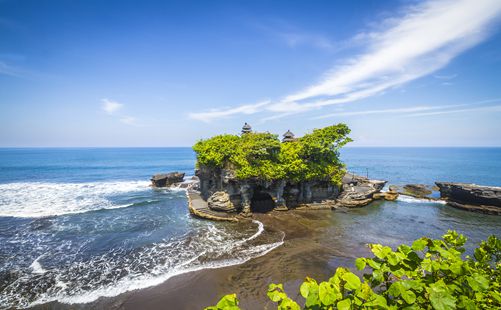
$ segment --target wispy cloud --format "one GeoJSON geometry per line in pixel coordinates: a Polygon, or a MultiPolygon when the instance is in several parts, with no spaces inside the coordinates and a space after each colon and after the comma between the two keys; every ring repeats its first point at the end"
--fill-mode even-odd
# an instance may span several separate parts
{"type": "Polygon", "coordinates": [[[341,111],[334,113],[318,116],[309,119],[322,119],[349,116],[360,116],[378,114],[382,114],[386,115],[391,114],[395,114],[404,115],[409,117],[420,116],[434,115],[455,113],[471,111],[501,111],[501,98],[496,98],[470,103],[434,106],[417,106],[402,108],[354,111],[341,111]]]}
{"type": "Polygon", "coordinates": [[[407,115],[409,117],[414,117],[431,116],[435,115],[452,114],[456,113],[475,112],[501,112],[501,105],[492,105],[494,106],[473,107],[471,108],[455,109],[439,111],[427,112],[415,113],[407,115]]]}
{"type": "Polygon", "coordinates": [[[213,110],[205,112],[195,113],[190,113],[189,117],[193,119],[200,120],[205,122],[209,122],[213,120],[218,119],[229,117],[236,114],[253,114],[262,110],[266,106],[270,104],[270,100],[265,100],[267,101],[263,101],[253,104],[249,104],[243,105],[233,108],[222,110],[213,110]]]}
{"type": "Polygon", "coordinates": [[[311,47],[328,51],[335,51],[343,47],[345,43],[335,42],[326,35],[319,33],[315,33],[296,28],[297,27],[290,23],[280,19],[273,19],[266,22],[254,23],[253,25],[257,28],[280,42],[284,43],[289,47],[294,48],[302,46],[311,47]]]}
{"type": "Polygon", "coordinates": [[[102,99],[101,102],[101,109],[109,115],[119,119],[118,120],[122,123],[131,126],[135,126],[140,127],[137,118],[134,117],[129,115],[124,115],[118,112],[124,108],[124,104],[118,102],[113,100],[107,99],[102,99]]]}
{"type": "Polygon", "coordinates": [[[493,29],[494,24],[501,14],[501,1],[497,0],[443,0],[441,1],[430,1],[417,5],[408,7],[399,15],[381,21],[382,28],[363,37],[368,40],[366,51],[353,59],[346,60],[344,64],[330,70],[316,83],[299,91],[286,96],[283,99],[266,104],[237,106],[232,108],[202,113],[190,114],[191,118],[207,121],[239,114],[252,114],[264,111],[272,111],[278,114],[273,117],[280,117],[342,103],[352,102],[380,94],[388,90],[433,73],[447,65],[450,61],[465,50],[474,46],[485,39],[493,29]]]}
{"type": "Polygon", "coordinates": [[[117,102],[112,100],[106,99],[102,99],[101,101],[102,105],[101,106],[103,111],[110,115],[114,114],[114,113],[123,108],[123,104],[117,102]]]}

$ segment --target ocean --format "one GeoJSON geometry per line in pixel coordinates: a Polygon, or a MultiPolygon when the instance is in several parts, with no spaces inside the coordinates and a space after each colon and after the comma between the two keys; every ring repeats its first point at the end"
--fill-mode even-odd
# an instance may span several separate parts
{"type": "MultiPolygon", "coordinates": [[[[282,245],[285,236],[275,231],[268,231],[259,220],[244,224],[211,222],[190,217],[187,207],[186,193],[180,189],[151,189],[149,178],[156,173],[174,171],[185,172],[188,179],[194,174],[195,156],[190,148],[0,148],[0,308],[23,308],[54,301],[71,304],[92,302],[100,297],[111,297],[129,291],[159,284],[173,276],[191,271],[239,264],[265,254],[282,245]]],[[[333,267],[342,255],[371,241],[394,245],[423,236],[438,237],[451,227],[470,237],[472,244],[501,231],[501,221],[499,217],[462,211],[437,203],[401,196],[397,202],[378,202],[365,208],[334,213],[329,217],[331,232],[325,235],[325,245],[339,249],[339,257],[331,257],[333,267]]],[[[386,180],[391,184],[422,183],[432,185],[434,181],[454,181],[501,186],[501,148],[345,148],[341,155],[349,170],[373,178],[386,180]]]]}

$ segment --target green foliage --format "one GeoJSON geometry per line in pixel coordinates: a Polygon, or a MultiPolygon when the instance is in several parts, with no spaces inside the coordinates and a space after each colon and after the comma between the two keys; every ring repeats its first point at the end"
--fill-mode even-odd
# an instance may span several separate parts
{"type": "MultiPolygon", "coordinates": [[[[346,268],[340,267],[328,281],[319,283],[315,280],[307,277],[305,281],[300,287],[300,293],[304,300],[304,309],[433,309],[441,310],[456,309],[501,309],[501,240],[492,235],[474,251],[474,257],[462,258],[466,238],[454,231],[448,231],[442,239],[434,240],[424,237],[414,241],[411,246],[401,244],[396,250],[376,243],[368,245],[375,257],[369,258],[356,258],[355,265],[361,271],[368,269],[370,272],[363,275],[362,279],[346,268]]],[[[301,309],[298,304],[287,296],[281,284],[270,284],[268,292],[269,299],[278,304],[278,309],[301,309]]]]}
{"type": "Polygon", "coordinates": [[[204,309],[207,310],[237,310],[241,309],[238,306],[239,302],[236,296],[236,294],[230,294],[222,297],[216,306],[211,306],[204,309]]]}
{"type": "Polygon", "coordinates": [[[250,178],[258,178],[269,180],[289,179],[296,182],[315,179],[327,179],[339,184],[344,173],[344,166],[339,159],[339,149],[351,140],[348,136],[350,130],[344,123],[315,130],[310,134],[304,136],[292,142],[281,143],[277,136],[269,133],[248,133],[240,136],[234,135],[219,135],[206,140],[199,141],[192,147],[197,154],[197,163],[198,167],[225,168],[231,168],[235,170],[237,178],[243,179],[250,178]]]}

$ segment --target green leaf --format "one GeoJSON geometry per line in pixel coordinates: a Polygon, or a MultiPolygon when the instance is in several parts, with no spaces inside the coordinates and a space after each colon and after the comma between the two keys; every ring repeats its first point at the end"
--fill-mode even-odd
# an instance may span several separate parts
{"type": "Polygon", "coordinates": [[[287,297],[283,290],[283,285],[281,284],[273,284],[273,283],[269,285],[269,290],[268,288],[267,296],[274,302],[278,302],[287,297]]]}
{"type": "Polygon", "coordinates": [[[321,303],[327,306],[329,305],[333,305],[336,300],[338,299],[336,295],[337,295],[333,284],[328,282],[321,282],[319,286],[319,293],[318,293],[321,303]]]}
{"type": "Polygon", "coordinates": [[[351,300],[349,299],[345,299],[343,300],[338,302],[337,305],[338,310],[349,310],[351,307],[351,300]]]}
{"type": "Polygon", "coordinates": [[[373,308],[387,308],[387,303],[386,299],[382,296],[377,294],[373,294],[369,300],[369,301],[364,304],[366,307],[373,308]]]}
{"type": "Polygon", "coordinates": [[[237,310],[239,309],[238,304],[239,302],[236,296],[236,294],[230,294],[222,297],[220,301],[217,303],[216,308],[219,310],[219,309],[224,310],[237,310]]]}
{"type": "Polygon", "coordinates": [[[424,249],[427,245],[428,244],[428,240],[425,238],[421,238],[414,241],[411,247],[414,251],[420,251],[424,250],[424,249]]]}
{"type": "Polygon", "coordinates": [[[303,297],[306,298],[312,293],[317,294],[318,292],[318,286],[316,281],[315,280],[308,277],[307,277],[305,282],[300,286],[300,292],[303,297]]]}
{"type": "Polygon", "coordinates": [[[408,291],[403,291],[401,295],[405,302],[409,304],[413,304],[416,300],[416,295],[410,290],[406,290],[408,291]]]}
{"type": "Polygon", "coordinates": [[[368,259],[370,258],[366,259],[367,264],[368,263],[371,268],[375,269],[379,269],[381,268],[381,264],[377,262],[372,259],[368,259]]]}
{"type": "Polygon", "coordinates": [[[365,269],[366,265],[366,261],[365,258],[357,258],[355,262],[355,264],[358,270],[362,270],[365,269]]]}
{"type": "Polygon", "coordinates": [[[347,289],[354,290],[359,289],[361,284],[360,278],[354,274],[350,272],[346,272],[341,278],[347,282],[344,287],[347,289]]]}
{"type": "Polygon", "coordinates": [[[477,292],[481,292],[487,290],[489,287],[489,281],[486,277],[476,273],[471,276],[467,277],[467,281],[469,285],[473,290],[477,292]]]}
{"type": "Polygon", "coordinates": [[[294,301],[288,298],[286,299],[284,299],[280,304],[278,308],[278,310],[300,310],[300,306],[294,301]]]}
{"type": "Polygon", "coordinates": [[[382,259],[386,258],[387,254],[391,252],[392,252],[391,248],[387,246],[383,246],[379,244],[371,244],[370,246],[371,250],[375,256],[381,259],[382,259]]]}
{"type": "Polygon", "coordinates": [[[430,284],[429,288],[427,289],[429,294],[429,298],[433,308],[439,310],[443,310],[456,309],[456,299],[448,292],[447,287],[443,281],[443,280],[438,281],[438,282],[430,284]]]}

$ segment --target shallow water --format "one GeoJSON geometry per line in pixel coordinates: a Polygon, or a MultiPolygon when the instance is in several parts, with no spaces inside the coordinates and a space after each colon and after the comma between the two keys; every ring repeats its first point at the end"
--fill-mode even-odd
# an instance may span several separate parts
{"type": "MultiPolygon", "coordinates": [[[[70,303],[90,302],[102,296],[114,296],[130,290],[156,285],[175,275],[189,271],[237,264],[265,254],[281,245],[284,236],[279,229],[268,229],[257,222],[238,224],[208,222],[191,217],[188,213],[185,192],[178,190],[154,190],[148,186],[148,178],[156,172],[181,171],[192,175],[194,167],[194,154],[189,148],[138,149],[0,149],[0,308],[23,307],[51,301],[70,303]]],[[[376,242],[393,245],[411,241],[420,236],[439,237],[449,228],[458,230],[471,238],[469,246],[491,234],[501,232],[501,221],[499,217],[466,212],[445,206],[401,196],[397,202],[379,202],[362,209],[331,212],[320,211],[288,216],[286,226],[296,225],[297,229],[288,231],[288,243],[303,239],[301,247],[312,252],[308,255],[273,256],[292,248],[284,248],[266,255],[277,262],[277,271],[284,267],[290,276],[317,265],[323,273],[340,264],[351,264],[353,257],[367,253],[366,243],[376,242]]],[[[500,149],[398,149],[359,148],[344,150],[342,154],[350,170],[363,174],[369,166],[369,177],[389,180],[393,184],[418,183],[432,184],[436,180],[464,181],[495,185],[501,185],[500,149]]],[[[274,272],[266,269],[263,274],[274,272]]]]}

